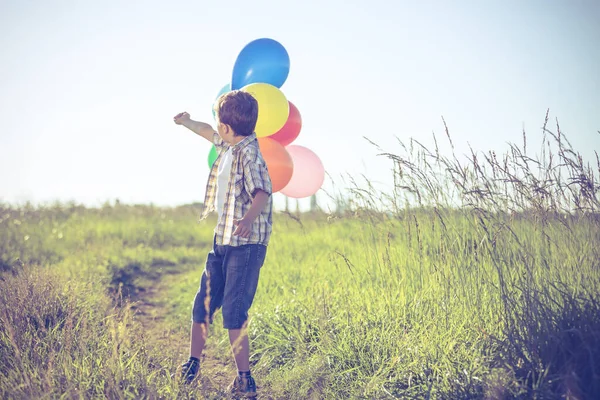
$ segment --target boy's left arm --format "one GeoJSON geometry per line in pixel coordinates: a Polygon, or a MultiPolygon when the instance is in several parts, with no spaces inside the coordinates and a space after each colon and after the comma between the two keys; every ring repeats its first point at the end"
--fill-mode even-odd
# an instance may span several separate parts
{"type": "Polygon", "coordinates": [[[247,212],[242,219],[235,220],[234,225],[236,228],[233,235],[238,236],[245,238],[250,237],[251,233],[252,225],[255,220],[267,204],[270,194],[262,190],[257,189],[250,208],[247,212]]]}
{"type": "Polygon", "coordinates": [[[247,239],[251,234],[252,225],[261,212],[267,204],[272,192],[272,186],[266,165],[263,159],[254,154],[245,154],[243,159],[244,181],[245,189],[253,199],[251,206],[247,213],[240,219],[234,221],[235,230],[233,235],[238,235],[247,239]]]}

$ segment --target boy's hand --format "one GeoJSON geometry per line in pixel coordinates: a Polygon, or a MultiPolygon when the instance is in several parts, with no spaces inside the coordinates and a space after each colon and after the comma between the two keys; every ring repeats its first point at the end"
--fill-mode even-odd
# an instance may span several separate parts
{"type": "Polygon", "coordinates": [[[174,122],[179,125],[181,125],[185,123],[186,122],[190,121],[190,114],[186,112],[184,112],[177,114],[174,118],[174,122]]]}
{"type": "Polygon", "coordinates": [[[213,143],[215,131],[209,124],[198,121],[191,120],[190,114],[186,112],[182,112],[173,117],[175,124],[182,125],[189,129],[193,132],[209,141],[213,143]]]}
{"type": "Polygon", "coordinates": [[[235,231],[233,233],[234,236],[240,236],[244,238],[249,238],[251,233],[251,229],[252,223],[246,219],[242,218],[243,219],[238,219],[234,220],[234,227],[236,227],[235,231]]]}

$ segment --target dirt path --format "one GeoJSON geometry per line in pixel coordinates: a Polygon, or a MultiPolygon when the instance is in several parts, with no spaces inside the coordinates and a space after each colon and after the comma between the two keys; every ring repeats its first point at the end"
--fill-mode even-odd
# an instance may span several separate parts
{"type": "MultiPolygon", "coordinates": [[[[170,311],[165,301],[168,289],[172,283],[182,280],[183,273],[164,274],[159,280],[149,281],[142,292],[136,297],[135,318],[140,322],[144,329],[146,342],[150,351],[163,355],[171,361],[169,367],[172,373],[176,373],[175,377],[179,376],[179,366],[189,357],[189,322],[176,326],[171,322],[167,321],[166,316],[170,311]]],[[[214,339],[209,339],[201,361],[201,375],[191,386],[189,394],[194,398],[194,391],[203,398],[223,398],[227,396],[226,389],[235,375],[236,370],[233,361],[227,362],[217,358],[215,352],[214,339]]]]}

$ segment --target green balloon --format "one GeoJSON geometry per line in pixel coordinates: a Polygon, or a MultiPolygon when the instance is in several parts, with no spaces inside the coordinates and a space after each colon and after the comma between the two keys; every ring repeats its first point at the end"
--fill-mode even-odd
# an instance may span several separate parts
{"type": "Polygon", "coordinates": [[[216,160],[218,155],[215,145],[213,144],[210,150],[208,157],[208,162],[209,168],[212,168],[212,166],[216,160]]]}

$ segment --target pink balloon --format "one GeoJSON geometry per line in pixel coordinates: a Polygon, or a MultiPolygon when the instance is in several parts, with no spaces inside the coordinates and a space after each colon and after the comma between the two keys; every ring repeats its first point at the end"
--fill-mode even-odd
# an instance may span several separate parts
{"type": "Polygon", "coordinates": [[[305,147],[297,145],[290,145],[285,147],[292,159],[294,167],[291,179],[287,185],[279,192],[289,197],[296,198],[301,198],[308,197],[316,193],[321,187],[324,181],[325,175],[324,167],[318,156],[312,151],[305,147]]]}

